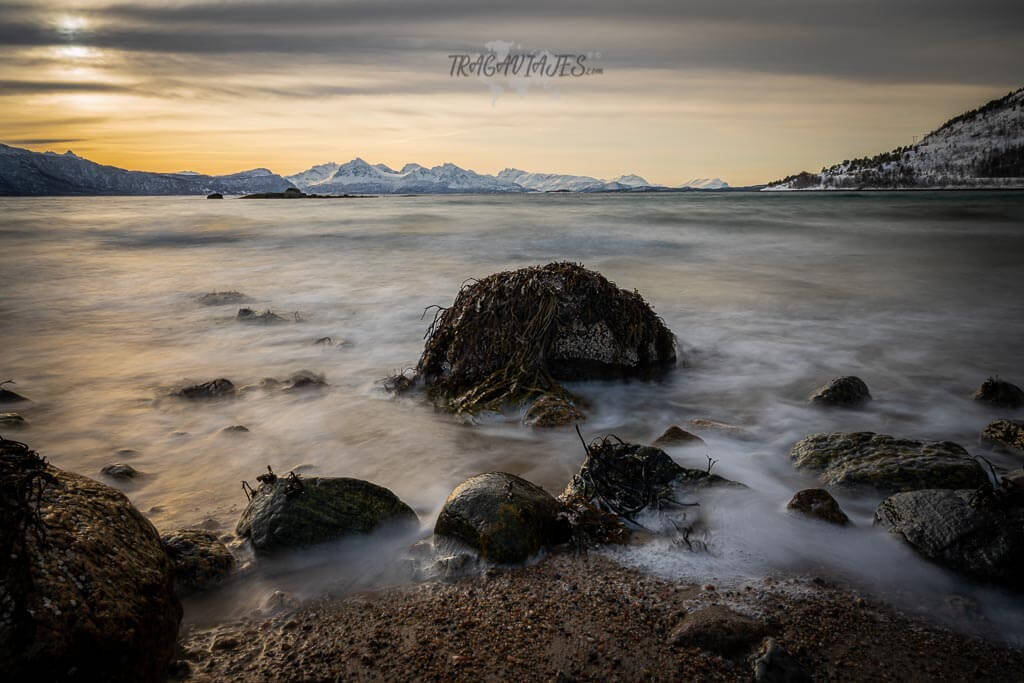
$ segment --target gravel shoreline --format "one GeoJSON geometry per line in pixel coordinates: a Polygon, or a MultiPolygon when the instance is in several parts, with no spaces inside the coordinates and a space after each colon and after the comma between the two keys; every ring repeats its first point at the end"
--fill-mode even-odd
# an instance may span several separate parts
{"type": "Polygon", "coordinates": [[[813,680],[1019,680],[1024,669],[1024,651],[944,629],[819,579],[759,580],[729,588],[667,581],[622,566],[599,555],[555,554],[530,567],[501,569],[447,583],[431,582],[339,597],[324,597],[281,612],[216,625],[187,627],[180,635],[175,677],[198,681],[231,680],[291,681],[350,680],[544,680],[556,681],[707,680],[750,681],[753,677],[752,659],[766,635],[787,651],[813,680]],[[726,636],[700,619],[725,612],[726,636]],[[689,636],[680,636],[680,624],[691,623],[689,636]]]}

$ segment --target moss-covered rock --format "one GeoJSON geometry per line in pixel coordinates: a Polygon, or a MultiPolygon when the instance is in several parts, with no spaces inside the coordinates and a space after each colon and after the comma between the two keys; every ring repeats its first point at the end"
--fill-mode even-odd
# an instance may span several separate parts
{"type": "Polygon", "coordinates": [[[413,510],[388,489],[366,481],[350,478],[313,477],[300,479],[296,476],[282,477],[263,475],[236,527],[236,532],[240,537],[248,539],[258,554],[269,554],[283,550],[303,547],[334,540],[348,535],[369,533],[384,525],[415,526],[418,520],[413,510]]]}
{"type": "Polygon", "coordinates": [[[981,435],[982,441],[998,449],[1024,454],[1024,420],[995,420],[986,426],[981,435]]]}
{"type": "Polygon", "coordinates": [[[821,482],[826,485],[863,485],[890,492],[932,488],[973,488],[987,483],[988,479],[980,464],[960,446],[952,442],[923,442],[868,432],[813,434],[796,443],[789,454],[797,468],[821,471],[821,482]]]}
{"type": "Polygon", "coordinates": [[[543,393],[565,395],[559,380],[610,379],[651,376],[674,364],[676,358],[674,336],[638,293],[622,290],[599,274],[572,263],[551,264],[498,273],[464,286],[450,308],[441,309],[429,331],[426,345],[417,367],[417,377],[422,378],[430,395],[454,413],[498,409],[506,403],[521,403],[543,393]]]}
{"type": "Polygon", "coordinates": [[[175,644],[182,608],[174,594],[172,568],[156,530],[120,492],[90,479],[50,466],[24,445],[5,440],[0,441],[0,558],[0,670],[9,681],[32,680],[72,680],[163,681],[175,644]]]}
{"type": "Polygon", "coordinates": [[[872,397],[865,382],[856,376],[845,376],[835,378],[816,390],[809,398],[809,402],[817,406],[852,408],[860,407],[871,401],[872,397]]]}
{"type": "Polygon", "coordinates": [[[559,396],[546,394],[533,401],[527,410],[522,422],[529,426],[544,428],[550,428],[570,425],[585,420],[585,415],[568,400],[559,396]]]}
{"type": "Polygon", "coordinates": [[[437,535],[457,539],[478,551],[483,558],[496,563],[520,563],[538,553],[542,548],[566,542],[571,535],[563,506],[539,486],[514,475],[501,472],[490,472],[471,477],[456,487],[448,497],[439,515],[434,531],[437,535]]]}
{"type": "Polygon", "coordinates": [[[172,564],[177,594],[182,596],[198,591],[206,590],[219,584],[228,577],[235,566],[235,560],[228,548],[211,532],[203,529],[187,528],[173,531],[162,536],[162,541],[172,564]]]}
{"type": "Polygon", "coordinates": [[[935,563],[982,580],[998,583],[1018,589],[1024,588],[1024,493],[997,495],[983,488],[972,490],[923,490],[896,494],[881,502],[875,514],[875,523],[900,537],[920,554],[935,563]]]}

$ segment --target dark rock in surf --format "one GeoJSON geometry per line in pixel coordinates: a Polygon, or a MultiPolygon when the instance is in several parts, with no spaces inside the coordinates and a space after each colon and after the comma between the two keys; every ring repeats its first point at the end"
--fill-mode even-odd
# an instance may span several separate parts
{"type": "Polygon", "coordinates": [[[118,463],[105,466],[101,469],[101,473],[114,479],[125,480],[133,479],[139,476],[139,472],[129,465],[118,463]]]}
{"type": "Polygon", "coordinates": [[[807,516],[826,522],[842,526],[849,524],[849,519],[829,492],[823,489],[805,489],[796,493],[787,505],[787,509],[795,511],[807,516]]]}
{"type": "Polygon", "coordinates": [[[115,489],[50,465],[23,444],[0,439],[0,505],[4,522],[0,527],[0,668],[9,680],[162,681],[173,652],[183,609],[174,594],[171,565],[155,528],[115,489]]]}
{"type": "Polygon", "coordinates": [[[517,404],[544,393],[568,397],[559,380],[615,379],[653,376],[673,365],[676,359],[674,336],[638,293],[622,290],[599,274],[572,263],[551,264],[498,273],[463,286],[451,307],[440,310],[430,329],[425,348],[417,366],[417,375],[423,378],[428,394],[454,413],[499,409],[506,404],[517,404]]]}
{"type": "Polygon", "coordinates": [[[385,525],[414,526],[419,522],[412,509],[386,488],[359,479],[318,477],[300,478],[296,476],[277,477],[272,474],[260,476],[260,485],[254,492],[236,528],[237,535],[249,540],[257,554],[265,555],[284,550],[305,547],[338,539],[346,536],[369,533],[385,525]]]}
{"type": "Polygon", "coordinates": [[[229,398],[235,396],[236,390],[234,384],[228,379],[220,378],[211,381],[186,387],[174,393],[174,395],[185,399],[194,400],[214,399],[229,398]]]}
{"type": "Polygon", "coordinates": [[[865,382],[856,376],[846,376],[833,379],[825,385],[819,388],[809,397],[809,401],[815,405],[830,407],[836,407],[853,408],[860,407],[871,401],[872,397],[865,382]]]}
{"type": "Polygon", "coordinates": [[[251,432],[246,426],[242,425],[233,425],[225,427],[221,430],[223,433],[236,434],[243,434],[251,432]]]}
{"type": "Polygon", "coordinates": [[[237,314],[237,320],[249,323],[274,324],[287,323],[287,319],[275,313],[268,309],[261,313],[249,308],[240,308],[237,314]]]}
{"type": "Polygon", "coordinates": [[[584,463],[560,496],[565,503],[580,502],[591,503],[600,509],[631,519],[649,507],[664,504],[669,507],[679,492],[683,494],[715,487],[730,487],[745,488],[743,484],[726,479],[707,470],[683,468],[663,451],[651,446],[617,442],[610,438],[596,440],[589,445],[584,463]]]}
{"type": "Polygon", "coordinates": [[[985,427],[981,435],[982,442],[992,446],[998,450],[1004,450],[1024,455],[1024,421],[1003,419],[994,421],[985,427]]]}
{"type": "Polygon", "coordinates": [[[766,626],[758,620],[738,613],[722,605],[712,605],[686,614],[682,621],[671,632],[669,638],[673,646],[696,647],[728,658],[748,654],[755,644],[759,643],[766,633],[766,626]]]}
{"type": "Polygon", "coordinates": [[[789,455],[797,468],[820,471],[822,484],[849,486],[861,485],[873,487],[879,491],[894,492],[933,488],[975,488],[988,483],[988,478],[979,463],[962,447],[952,442],[922,442],[869,432],[812,434],[795,444],[789,455]]]}
{"type": "Polygon", "coordinates": [[[700,437],[685,430],[676,425],[673,425],[654,441],[650,444],[655,447],[686,446],[701,446],[707,444],[700,437]]]}
{"type": "Polygon", "coordinates": [[[15,392],[3,388],[3,384],[8,382],[4,382],[0,384],[0,404],[18,403],[31,401],[29,399],[15,392]]]}
{"type": "Polygon", "coordinates": [[[1013,384],[997,377],[988,377],[972,396],[973,400],[993,407],[1015,409],[1024,407],[1024,390],[1013,384]]]}
{"type": "Polygon", "coordinates": [[[6,412],[4,413],[0,413],[0,429],[22,429],[27,427],[28,423],[22,415],[12,412],[6,412]]]}
{"type": "Polygon", "coordinates": [[[524,424],[535,427],[548,428],[566,426],[585,420],[585,415],[567,399],[549,394],[545,394],[533,401],[527,410],[523,420],[524,424]]]}
{"type": "Polygon", "coordinates": [[[302,370],[290,376],[286,383],[283,383],[283,391],[295,391],[325,388],[327,384],[323,375],[306,370],[302,370]]]}
{"type": "Polygon", "coordinates": [[[501,472],[490,472],[472,477],[459,485],[451,492],[440,513],[434,529],[435,535],[457,539],[475,550],[487,561],[509,564],[522,562],[535,555],[543,548],[560,544],[570,540],[569,523],[564,519],[564,507],[542,488],[517,476],[501,472]]]}
{"type": "Polygon", "coordinates": [[[1024,490],[1015,488],[1008,492],[997,492],[987,485],[974,490],[921,490],[896,494],[884,500],[875,512],[875,523],[897,535],[924,557],[940,565],[976,578],[1024,590],[1024,490]]]}
{"type": "Polygon", "coordinates": [[[223,195],[220,193],[215,192],[208,195],[207,195],[206,199],[223,199],[223,195]]]}
{"type": "Polygon", "coordinates": [[[231,291],[217,291],[204,294],[198,298],[198,302],[203,305],[212,306],[247,303],[251,301],[250,297],[239,291],[229,290],[231,291]]]}
{"type": "Polygon", "coordinates": [[[213,533],[205,529],[187,528],[173,531],[162,536],[162,541],[172,565],[177,594],[183,596],[194,592],[207,590],[220,584],[229,576],[235,566],[235,559],[228,549],[213,533]]]}

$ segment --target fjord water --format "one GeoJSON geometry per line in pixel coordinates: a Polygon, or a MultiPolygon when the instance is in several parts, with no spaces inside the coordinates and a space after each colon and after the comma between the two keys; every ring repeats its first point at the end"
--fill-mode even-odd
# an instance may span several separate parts
{"type": "MultiPolygon", "coordinates": [[[[795,441],[812,432],[866,429],[913,438],[953,440],[1009,469],[1022,463],[981,448],[976,436],[992,416],[967,398],[989,374],[1024,383],[1024,193],[923,193],[558,195],[389,197],[328,201],[210,201],[194,197],[0,199],[0,372],[34,402],[16,407],[32,426],[12,437],[29,442],[55,465],[103,480],[102,466],[123,460],[144,474],[132,483],[113,482],[162,530],[200,523],[229,535],[246,501],[239,484],[266,470],[364,478],[388,487],[417,510],[427,531],[450,489],[467,476],[490,470],[513,471],[557,494],[579,466],[584,451],[572,430],[534,431],[519,425],[520,413],[486,417],[471,425],[437,412],[416,396],[394,399],[383,392],[377,380],[416,363],[430,317],[420,318],[428,305],[449,305],[465,279],[552,260],[580,261],[624,287],[639,290],[679,338],[681,365],[661,383],[582,383],[571,387],[591,403],[583,433],[648,442],[671,424],[702,417],[743,425],[756,437],[748,442],[707,435],[716,473],[744,482],[751,490],[702,503],[711,523],[710,552],[697,555],[660,540],[614,552],[621,561],[671,576],[724,581],[790,569],[843,576],[885,594],[941,603],[953,592],[971,594],[985,615],[1006,630],[1021,617],[1021,600],[965,583],[923,562],[869,522],[878,496],[850,492],[837,495],[857,526],[842,531],[785,514],[784,505],[794,491],[815,484],[813,475],[793,471],[786,454],[795,441]],[[170,389],[223,376],[241,386],[304,369],[324,373],[331,387],[321,393],[251,393],[235,401],[195,404],[166,397],[170,389]],[[866,411],[822,412],[804,404],[811,389],[842,373],[865,378],[876,399],[866,411]],[[253,308],[273,310],[297,321],[269,327],[236,322],[237,306],[202,306],[196,297],[215,290],[241,290],[254,298],[253,308]],[[222,433],[224,426],[247,425],[249,434],[222,433]],[[334,345],[313,344],[328,335],[334,345]]],[[[408,539],[386,539],[373,546],[348,546],[320,564],[300,558],[258,582],[263,593],[278,587],[311,594],[324,585],[357,586],[389,567],[408,539]]],[[[683,465],[705,467],[705,452],[669,451],[683,465]]]]}

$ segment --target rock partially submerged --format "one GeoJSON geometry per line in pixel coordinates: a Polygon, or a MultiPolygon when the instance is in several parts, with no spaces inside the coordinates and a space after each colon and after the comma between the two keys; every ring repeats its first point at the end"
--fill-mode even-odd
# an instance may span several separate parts
{"type": "Polygon", "coordinates": [[[994,407],[1015,409],[1024,407],[1024,390],[1009,382],[996,377],[988,377],[972,396],[972,400],[994,407]]]}
{"type": "Polygon", "coordinates": [[[974,488],[988,483],[988,478],[981,466],[964,448],[952,442],[922,442],[869,432],[837,433],[814,434],[804,438],[792,447],[790,456],[797,468],[820,471],[822,484],[847,486],[862,485],[890,492],[932,488],[974,488]]]}
{"type": "Polygon", "coordinates": [[[129,480],[137,477],[141,474],[128,464],[116,463],[104,466],[101,470],[101,473],[112,478],[122,480],[129,480]]]}
{"type": "Polygon", "coordinates": [[[585,420],[585,415],[570,401],[562,397],[549,394],[545,394],[532,402],[524,416],[523,423],[529,426],[544,428],[560,427],[570,425],[585,420]]]}
{"type": "Polygon", "coordinates": [[[1003,419],[994,421],[985,427],[981,435],[981,440],[997,449],[1006,450],[1011,452],[1024,453],[1024,421],[1003,419]]]}
{"type": "Polygon", "coordinates": [[[881,502],[875,514],[875,523],[898,535],[919,553],[935,563],[982,580],[997,583],[1018,589],[1024,588],[1024,489],[1000,490],[986,486],[971,490],[922,490],[896,494],[881,502]]]}
{"type": "Polygon", "coordinates": [[[287,381],[283,383],[281,387],[283,391],[297,391],[323,388],[327,386],[324,375],[307,370],[300,370],[289,377],[287,381]]]}
{"type": "Polygon", "coordinates": [[[455,413],[500,409],[504,404],[518,404],[540,394],[568,395],[558,381],[655,376],[676,362],[674,336],[638,293],[622,290],[599,274],[572,263],[551,264],[498,273],[464,285],[450,308],[440,308],[427,334],[427,342],[415,372],[426,383],[428,394],[455,413]]]}
{"type": "Polygon", "coordinates": [[[413,510],[388,489],[360,479],[320,477],[300,478],[293,473],[286,477],[278,477],[270,472],[259,477],[259,486],[251,493],[249,502],[236,527],[236,534],[249,540],[257,554],[265,554],[327,542],[351,535],[369,533],[385,525],[415,526],[418,520],[413,510]]]}
{"type": "Polygon", "coordinates": [[[176,592],[181,596],[209,589],[220,584],[229,576],[235,565],[235,558],[214,533],[204,529],[187,528],[169,532],[162,537],[162,542],[170,559],[173,569],[176,592]]]}
{"type": "Polygon", "coordinates": [[[224,378],[220,378],[211,381],[183,388],[174,393],[175,396],[191,400],[199,400],[229,398],[235,396],[236,392],[235,385],[229,380],[224,378]]]}
{"type": "Polygon", "coordinates": [[[8,384],[14,384],[13,380],[7,380],[0,383],[0,404],[5,404],[27,402],[31,400],[13,391],[4,388],[3,385],[8,384]]]}
{"type": "Polygon", "coordinates": [[[651,445],[655,447],[678,446],[693,446],[706,445],[703,439],[698,436],[687,431],[676,425],[672,425],[663,434],[653,441],[651,445]]]}
{"type": "Polygon", "coordinates": [[[118,491],[90,479],[52,467],[23,444],[0,439],[0,508],[4,522],[0,527],[0,665],[6,680],[60,680],[163,681],[173,651],[183,609],[174,594],[171,566],[155,528],[118,491]]]}
{"type": "Polygon", "coordinates": [[[809,398],[810,403],[820,406],[852,408],[860,407],[871,401],[872,397],[865,382],[856,376],[844,376],[833,379],[823,386],[818,388],[809,398]]]}
{"type": "Polygon", "coordinates": [[[479,552],[485,560],[500,563],[520,563],[537,554],[541,549],[566,542],[570,537],[570,530],[561,504],[539,486],[514,475],[501,472],[489,472],[472,477],[456,487],[448,497],[438,517],[434,531],[435,535],[457,539],[479,552]]]}
{"type": "Polygon", "coordinates": [[[843,526],[849,524],[849,519],[829,492],[823,489],[805,489],[796,493],[787,505],[787,509],[792,510],[813,518],[833,524],[843,526]]]}
{"type": "Polygon", "coordinates": [[[198,302],[203,305],[212,306],[247,303],[253,299],[241,292],[232,290],[226,291],[216,291],[207,293],[199,297],[198,302]]]}
{"type": "Polygon", "coordinates": [[[699,433],[711,433],[734,439],[747,441],[754,440],[754,436],[750,431],[743,427],[736,425],[705,418],[696,418],[688,421],[687,426],[691,429],[699,433]]]}
{"type": "Polygon", "coordinates": [[[239,308],[237,315],[237,320],[248,323],[274,324],[287,323],[287,319],[275,313],[268,309],[261,313],[247,307],[239,308]]]}
{"type": "Polygon", "coordinates": [[[28,426],[28,423],[22,415],[12,412],[4,412],[0,414],[0,429],[22,429],[28,426]]]}
{"type": "Polygon", "coordinates": [[[223,194],[215,192],[207,195],[206,199],[224,199],[223,194]]]}

